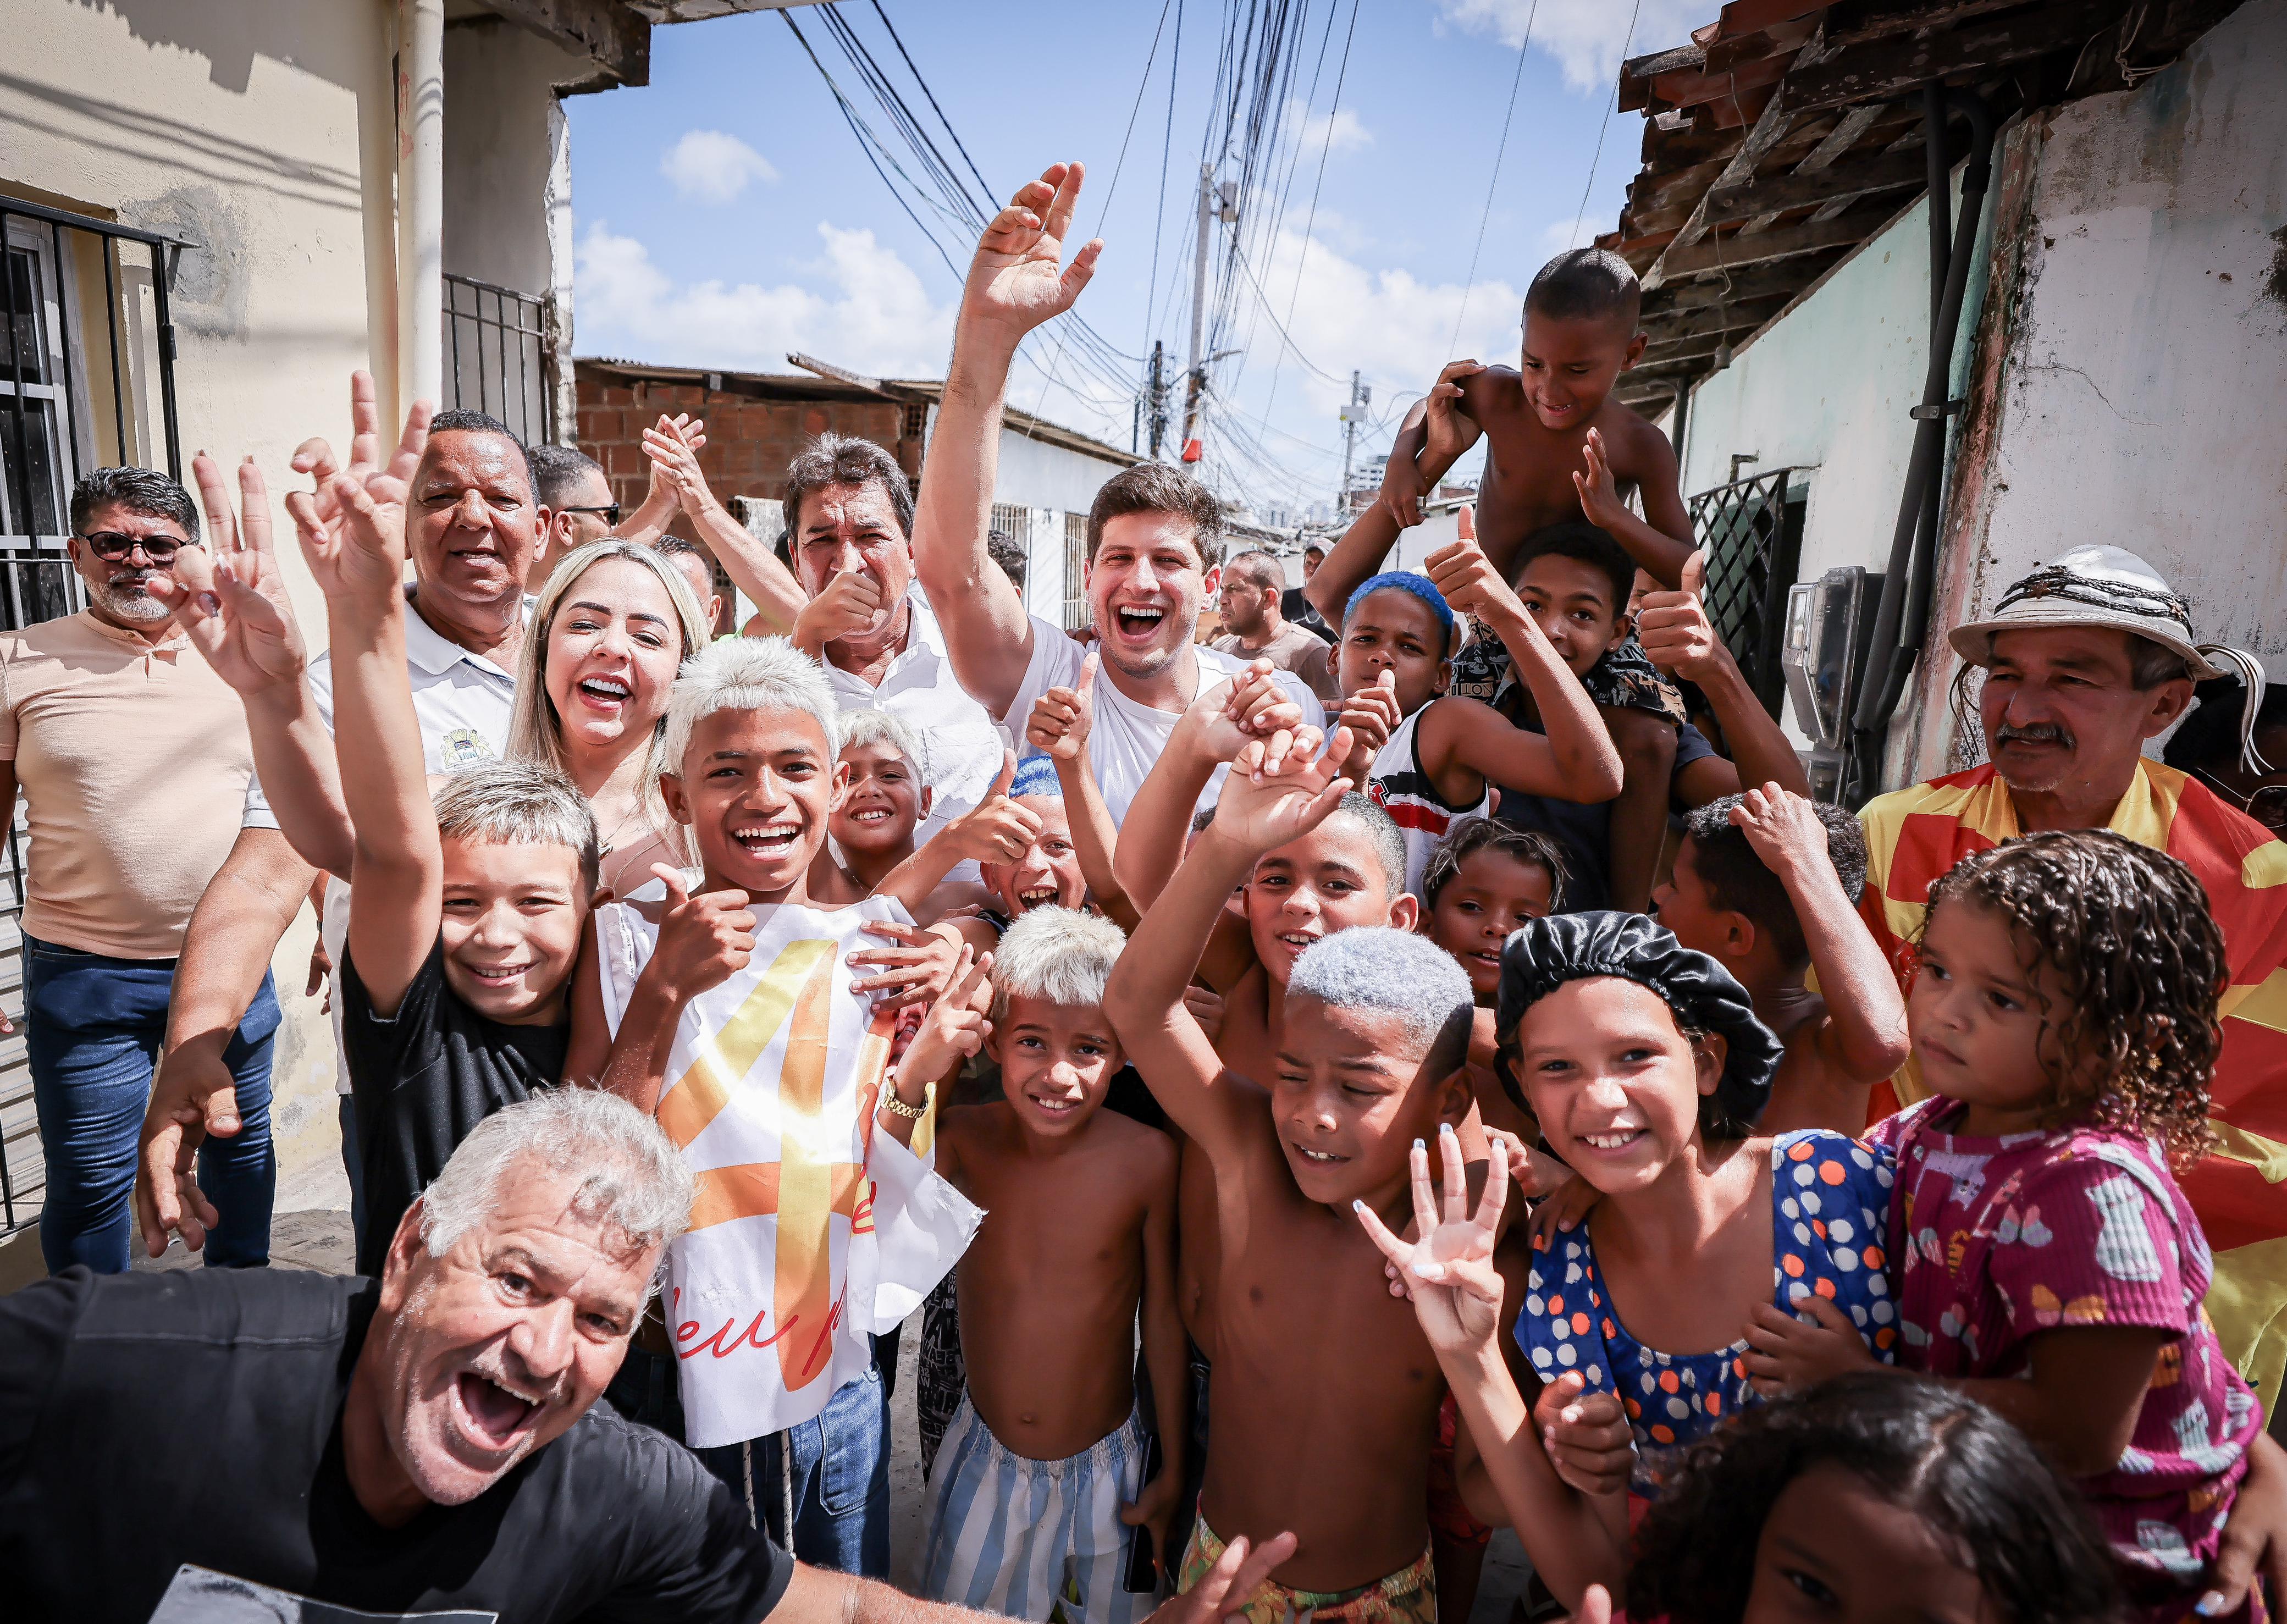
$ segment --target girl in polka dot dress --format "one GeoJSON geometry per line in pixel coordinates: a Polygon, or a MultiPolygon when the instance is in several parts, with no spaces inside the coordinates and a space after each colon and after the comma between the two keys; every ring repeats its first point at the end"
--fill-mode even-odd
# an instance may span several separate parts
{"type": "Polygon", "coordinates": [[[1782,1049],[1755,1017],[1745,990],[1710,957],[1681,947],[1668,932],[1640,915],[1588,913],[1533,922],[1510,939],[1505,956],[1499,1020],[1502,1080],[1536,1115],[1548,1147],[1601,1194],[1585,1222],[1536,1240],[1514,1335],[1544,1382],[1577,1372],[1589,1389],[1621,1398],[1638,1447],[1632,1493],[1649,1499],[1674,1454],[1754,1399],[1742,1335],[1753,1305],[1832,1303],[1857,1330],[1869,1358],[1887,1360],[1898,1335],[1884,1271],[1882,1226],[1891,1181],[1887,1158],[1841,1135],[1816,1129],[1766,1139],[1753,1133],[1782,1049]]]}
{"type": "MultiPolygon", "coordinates": [[[[1904,1365],[1950,1379],[2017,1425],[2078,1484],[2109,1541],[2126,1589],[2149,1620],[2266,1617],[2240,1560],[2217,1562],[2228,1539],[2261,1549],[2276,1517],[2276,1493],[2244,1495],[2247,1516],[2230,1527],[2257,1458],[2268,1477],[2280,1462],[2251,1388],[2226,1359],[2201,1305],[2212,1274],[2209,1248],[2170,1167],[2195,1161],[2208,1141],[2206,1080],[2220,1042],[2216,1002],[2227,976],[2223,943],[2198,882],[2180,862],[2106,830],[2031,835],[1966,859],[1932,888],[1908,1010],[1912,1048],[1933,1097],[1882,1124],[1876,1136],[1897,1154],[1897,1185],[1887,1215],[1904,1365]]],[[[1772,1314],[1753,1328],[1750,1369],[1777,1382],[1805,1384],[1866,1363],[1849,1320],[1814,1304],[1813,1325],[1772,1314]]]]}

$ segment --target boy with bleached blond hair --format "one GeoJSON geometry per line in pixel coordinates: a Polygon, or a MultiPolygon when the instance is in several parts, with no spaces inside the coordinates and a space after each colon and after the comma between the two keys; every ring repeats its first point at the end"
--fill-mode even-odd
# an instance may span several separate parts
{"type": "Polygon", "coordinates": [[[1052,905],[1026,911],[937,1005],[897,1072],[898,1104],[883,1120],[894,1133],[911,1133],[902,1115],[983,1047],[1001,1066],[1003,1098],[943,1113],[934,1146],[939,1171],[988,1215],[959,1269],[960,1322],[968,1390],[936,1456],[923,1593],[937,1598],[1041,1621],[1053,1609],[1088,1624],[1132,1624],[1153,1609],[1153,1590],[1127,1588],[1132,1542],[1148,1529],[1154,1561],[1164,1561],[1183,1485],[1187,1351],[1175,1293],[1175,1145],[1164,1134],[1101,1107],[1122,1051],[1102,1008],[1104,988],[1127,942],[1112,921],[1052,905]],[[1164,1458],[1147,1481],[1147,1438],[1137,1409],[1132,1360],[1138,1312],[1164,1458]]]}

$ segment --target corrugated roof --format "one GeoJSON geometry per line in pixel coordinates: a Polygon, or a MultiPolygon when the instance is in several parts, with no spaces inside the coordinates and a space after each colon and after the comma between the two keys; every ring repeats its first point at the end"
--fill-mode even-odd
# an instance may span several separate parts
{"type": "Polygon", "coordinates": [[[1720,345],[1739,346],[1927,189],[1920,91],[1932,82],[1977,91],[1999,119],[2019,110],[2120,88],[2172,59],[2241,0],[1734,0],[1686,44],[1624,62],[1618,78],[1618,107],[1645,113],[1642,162],[1615,230],[1597,241],[1627,258],[1644,280],[1643,322],[1652,338],[1641,365],[1623,376],[1616,393],[1633,405],[1662,402],[1711,370],[1720,345]]]}

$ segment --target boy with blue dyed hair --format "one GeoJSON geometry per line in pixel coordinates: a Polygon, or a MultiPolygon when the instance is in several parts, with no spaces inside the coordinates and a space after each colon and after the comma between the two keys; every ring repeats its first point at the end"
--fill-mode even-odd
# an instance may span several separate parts
{"type": "Polygon", "coordinates": [[[1405,887],[1417,896],[1430,854],[1456,821],[1491,812],[1493,787],[1582,803],[1610,799],[1622,788],[1620,758],[1591,698],[1476,545],[1470,509],[1460,511],[1461,539],[1428,559],[1430,574],[1388,571],[1363,582],[1347,604],[1337,661],[1343,701],[1339,721],[1354,737],[1345,771],[1396,821],[1406,842],[1405,887]],[[1475,615],[1500,638],[1539,709],[1546,733],[1520,729],[1487,704],[1451,694],[1457,608],[1475,615]]]}

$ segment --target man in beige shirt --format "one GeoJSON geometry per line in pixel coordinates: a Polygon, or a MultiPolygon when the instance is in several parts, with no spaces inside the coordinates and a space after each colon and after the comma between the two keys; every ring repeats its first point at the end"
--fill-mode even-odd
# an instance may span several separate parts
{"type": "MultiPolygon", "coordinates": [[[[78,614],[0,635],[0,798],[10,812],[21,788],[28,828],[22,931],[27,1047],[48,1179],[40,1239],[51,1272],[81,1263],[101,1273],[126,1269],[138,1137],[166,1025],[173,972],[191,911],[235,840],[252,759],[242,706],[177,629],[153,586],[170,584],[178,549],[199,545],[199,516],[190,495],[172,478],[144,469],[106,468],[88,475],[72,494],[69,555],[90,605],[78,614]]],[[[210,1266],[266,1264],[275,1171],[268,1121],[272,1040],[281,1015],[267,978],[226,1050],[246,1126],[236,1138],[207,1145],[202,1176],[225,1216],[206,1253],[210,1266]]]]}
{"type": "Polygon", "coordinates": [[[1226,630],[1210,645],[1217,651],[1247,660],[1264,658],[1301,678],[1327,705],[1341,698],[1329,645],[1314,634],[1284,619],[1281,598],[1286,586],[1283,566],[1268,552],[1252,550],[1235,554],[1223,565],[1219,603],[1220,618],[1226,630]]]}

